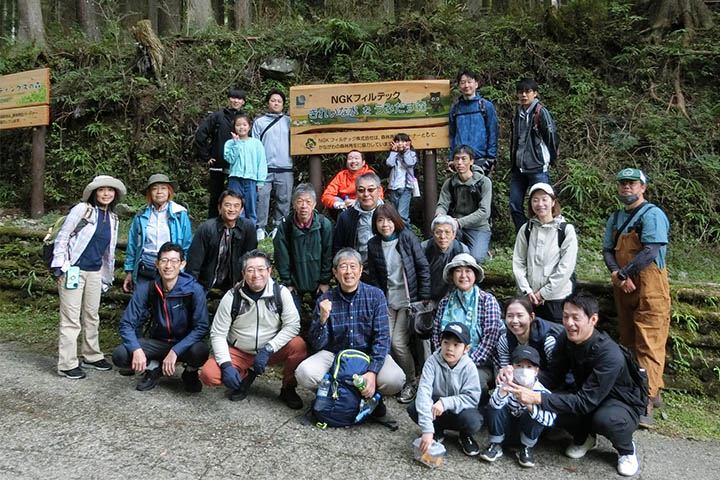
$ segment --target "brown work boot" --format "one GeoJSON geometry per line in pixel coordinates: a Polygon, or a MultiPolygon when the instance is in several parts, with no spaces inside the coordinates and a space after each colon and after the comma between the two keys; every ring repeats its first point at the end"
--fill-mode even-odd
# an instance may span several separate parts
{"type": "Polygon", "coordinates": [[[645,415],[640,415],[639,420],[639,427],[647,429],[651,429],[654,428],[653,407],[653,403],[652,399],[649,399],[645,415]]]}

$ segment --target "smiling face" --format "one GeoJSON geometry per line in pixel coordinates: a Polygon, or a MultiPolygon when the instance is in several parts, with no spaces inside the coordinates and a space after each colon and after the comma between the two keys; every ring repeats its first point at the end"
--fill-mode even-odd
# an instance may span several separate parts
{"type": "Polygon", "coordinates": [[[168,202],[170,193],[170,189],[168,184],[162,183],[156,183],[150,186],[150,191],[151,199],[153,204],[156,208],[160,208],[168,202]]]}
{"type": "Polygon", "coordinates": [[[461,92],[466,99],[469,99],[475,96],[478,86],[478,81],[466,75],[462,75],[459,80],[458,87],[461,92]]]}
{"type": "Polygon", "coordinates": [[[379,195],[379,187],[372,178],[363,178],[358,182],[356,191],[358,203],[362,209],[367,211],[371,210],[377,206],[379,195]]]}
{"type": "Polygon", "coordinates": [[[244,281],[248,288],[254,292],[258,292],[264,290],[271,274],[271,269],[263,257],[256,257],[247,259],[243,272],[244,281]]]}
{"type": "Polygon", "coordinates": [[[272,94],[268,100],[267,104],[269,112],[277,114],[283,112],[284,102],[282,98],[279,94],[272,94]]]}
{"type": "Polygon", "coordinates": [[[378,216],[376,220],[376,227],[381,236],[386,238],[392,235],[395,230],[395,224],[391,218],[382,216],[378,216]]]}
{"type": "Polygon", "coordinates": [[[228,97],[229,107],[234,110],[239,110],[244,106],[245,102],[245,100],[241,98],[237,97],[228,97]]]}
{"type": "Polygon", "coordinates": [[[534,313],[529,313],[520,302],[513,302],[507,308],[505,319],[506,327],[519,339],[525,340],[525,338],[529,336],[530,327],[535,318],[534,313]]]}
{"type": "Polygon", "coordinates": [[[337,266],[333,268],[334,275],[342,291],[348,293],[355,291],[357,289],[363,269],[356,257],[345,257],[340,259],[337,266]]]}
{"type": "Polygon", "coordinates": [[[365,164],[365,162],[361,153],[357,151],[352,151],[347,155],[346,164],[346,168],[352,172],[356,172],[360,170],[365,164]]]}
{"type": "Polygon", "coordinates": [[[243,209],[243,203],[241,199],[227,194],[223,199],[219,207],[219,212],[223,220],[227,224],[234,224],[241,213],[243,209]]]}
{"type": "Polygon", "coordinates": [[[238,117],[235,121],[234,127],[235,129],[235,133],[241,138],[248,138],[250,130],[250,125],[246,117],[238,117]]]}
{"type": "Polygon", "coordinates": [[[179,252],[171,250],[161,253],[155,263],[161,278],[165,283],[171,282],[177,278],[180,272],[185,267],[186,262],[182,260],[179,252]]]}
{"type": "Polygon", "coordinates": [[[115,198],[116,192],[114,188],[110,187],[101,187],[95,190],[95,198],[97,206],[105,210],[112,202],[115,198]]]}
{"type": "Polygon", "coordinates": [[[476,278],[475,270],[471,267],[459,266],[453,269],[452,274],[453,282],[455,286],[459,289],[464,292],[470,291],[475,284],[476,278]]]}
{"type": "Polygon", "coordinates": [[[563,322],[568,340],[576,344],[581,344],[591,337],[598,320],[598,313],[594,314],[589,318],[583,309],[566,301],[563,308],[563,322]]]}
{"type": "Polygon", "coordinates": [[[470,351],[470,345],[464,344],[457,336],[450,334],[444,334],[441,339],[441,355],[446,362],[451,368],[455,366],[463,355],[470,351]]]}
{"type": "Polygon", "coordinates": [[[453,228],[448,224],[437,224],[433,231],[433,238],[437,246],[443,251],[447,250],[452,244],[456,236],[456,232],[454,232],[453,228]]]}
{"type": "Polygon", "coordinates": [[[552,197],[542,190],[536,190],[533,194],[530,200],[532,210],[537,217],[542,221],[550,220],[553,218],[552,211],[555,201],[552,197]]]}

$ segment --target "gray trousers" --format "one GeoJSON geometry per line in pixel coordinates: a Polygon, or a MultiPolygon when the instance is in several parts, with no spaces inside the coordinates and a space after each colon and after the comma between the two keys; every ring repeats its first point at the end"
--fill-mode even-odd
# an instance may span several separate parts
{"type": "Polygon", "coordinates": [[[258,193],[257,202],[257,228],[265,228],[268,223],[270,208],[271,193],[274,192],[274,208],[272,218],[272,228],[276,228],[285,216],[289,214],[293,183],[293,172],[268,172],[265,183],[258,193]]]}

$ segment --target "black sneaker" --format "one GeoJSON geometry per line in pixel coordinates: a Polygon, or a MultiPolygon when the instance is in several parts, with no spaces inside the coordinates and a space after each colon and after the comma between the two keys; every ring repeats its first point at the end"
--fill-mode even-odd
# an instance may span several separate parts
{"type": "Polygon", "coordinates": [[[104,359],[102,359],[95,362],[88,362],[83,360],[80,365],[84,368],[92,368],[101,371],[108,371],[112,369],[112,365],[104,359]]]}
{"type": "Polygon", "coordinates": [[[198,374],[198,370],[190,371],[186,368],[183,372],[181,376],[182,380],[184,384],[185,391],[189,393],[198,393],[202,391],[202,384],[199,379],[198,374]]]}
{"type": "Polygon", "coordinates": [[[518,460],[520,466],[530,468],[535,466],[535,461],[532,452],[532,447],[523,446],[521,449],[516,452],[516,456],[518,460]]]}
{"type": "Polygon", "coordinates": [[[480,447],[471,435],[460,433],[458,440],[463,452],[464,453],[469,456],[477,456],[480,452],[480,447]]]}
{"type": "Polygon", "coordinates": [[[435,431],[434,436],[434,440],[440,443],[444,443],[445,439],[445,434],[443,429],[440,429],[435,431]]]}
{"type": "Polygon", "coordinates": [[[384,401],[382,397],[381,397],[379,402],[375,409],[370,414],[372,417],[379,418],[385,417],[387,414],[387,409],[384,403],[384,401]]]}
{"type": "Polygon", "coordinates": [[[136,390],[141,391],[148,391],[154,388],[157,384],[159,380],[162,375],[162,371],[160,367],[158,367],[152,370],[146,370],[145,374],[142,380],[136,385],[136,390]]]}
{"type": "Polygon", "coordinates": [[[488,462],[494,462],[499,458],[503,456],[502,444],[498,443],[490,443],[486,448],[480,455],[480,458],[488,462]]]}
{"type": "Polygon", "coordinates": [[[254,375],[247,375],[240,384],[240,388],[231,392],[230,397],[230,401],[242,401],[247,397],[250,386],[253,382],[255,378],[254,375]]]}
{"type": "Polygon", "coordinates": [[[57,370],[58,375],[66,377],[72,379],[82,379],[86,377],[86,373],[79,366],[69,370],[57,370]]]}
{"type": "Polygon", "coordinates": [[[118,373],[122,376],[133,376],[135,373],[135,371],[131,368],[118,368],[118,373]]]}
{"type": "Polygon", "coordinates": [[[296,392],[295,387],[286,387],[281,389],[279,397],[288,407],[295,410],[300,410],[303,406],[303,402],[296,392]]]}

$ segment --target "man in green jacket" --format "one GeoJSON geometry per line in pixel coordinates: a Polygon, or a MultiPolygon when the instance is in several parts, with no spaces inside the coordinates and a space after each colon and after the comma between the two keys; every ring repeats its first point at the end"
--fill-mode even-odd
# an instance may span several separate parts
{"type": "Polygon", "coordinates": [[[312,312],[317,297],[328,290],[332,272],[332,224],[327,218],[315,211],[317,202],[315,188],[310,184],[304,183],[295,188],[292,198],[292,212],[281,222],[274,240],[274,252],[275,266],[280,278],[280,282],[288,287],[293,294],[298,310],[301,314],[301,333],[305,333],[309,327],[309,315],[302,316],[303,311],[301,304],[306,294],[311,296],[309,311],[312,312]]]}

